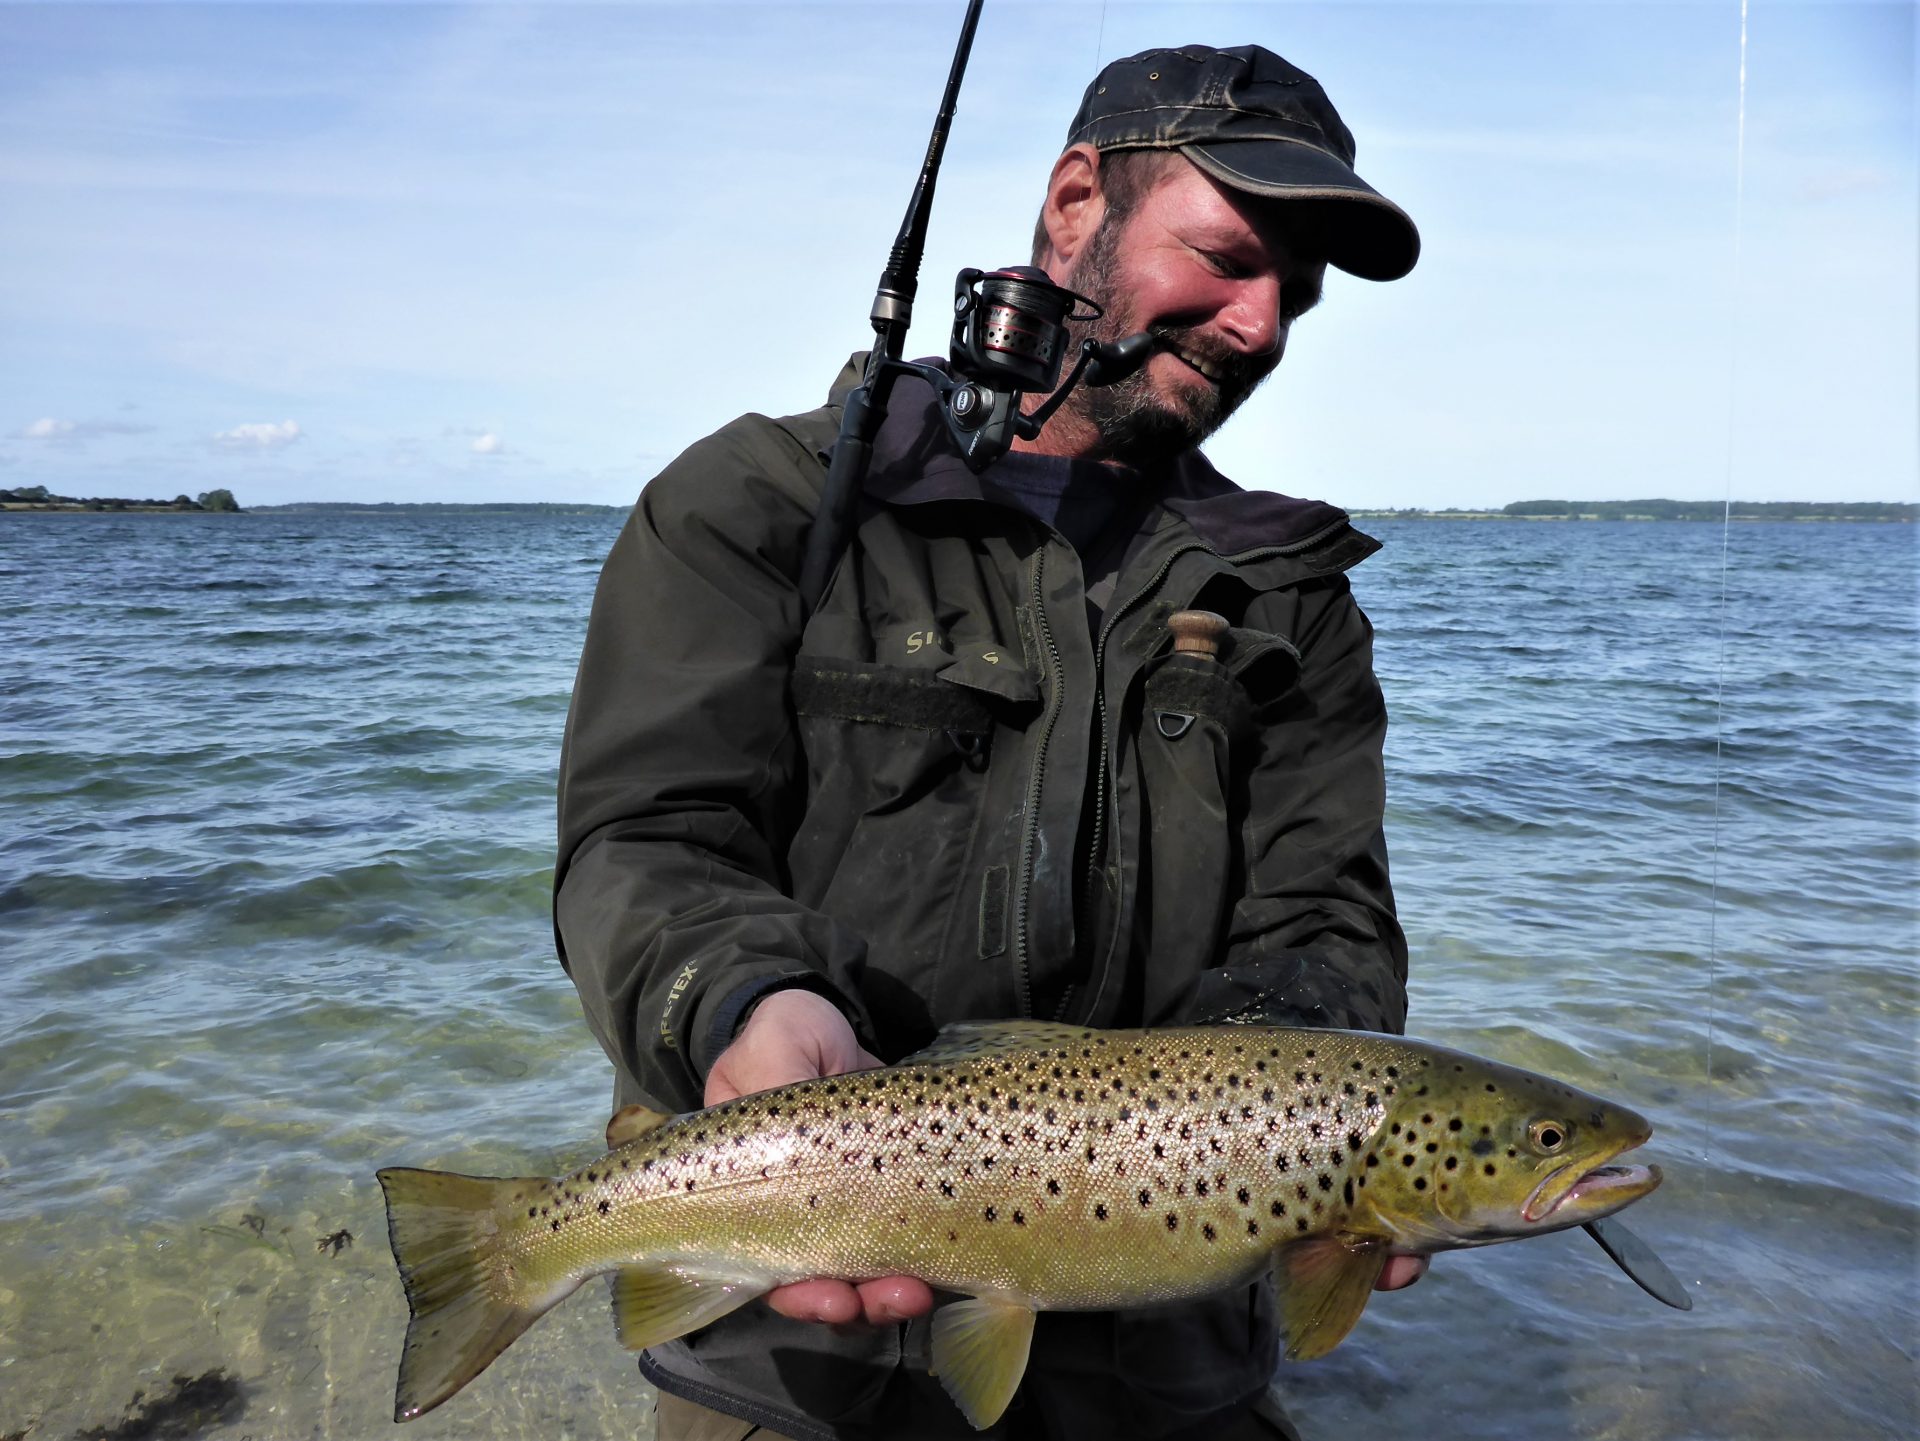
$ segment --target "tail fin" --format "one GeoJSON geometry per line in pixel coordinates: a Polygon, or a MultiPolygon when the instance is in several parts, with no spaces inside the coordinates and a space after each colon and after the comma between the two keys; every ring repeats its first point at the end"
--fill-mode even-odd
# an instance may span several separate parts
{"type": "Polygon", "coordinates": [[[440,1405],[475,1377],[540,1316],[573,1290],[574,1286],[521,1298],[506,1260],[500,1223],[506,1213],[504,1195],[544,1181],[482,1178],[415,1169],[391,1168],[377,1172],[387,1201],[390,1243],[405,1287],[411,1314],[399,1369],[394,1420],[410,1420],[440,1405]]]}

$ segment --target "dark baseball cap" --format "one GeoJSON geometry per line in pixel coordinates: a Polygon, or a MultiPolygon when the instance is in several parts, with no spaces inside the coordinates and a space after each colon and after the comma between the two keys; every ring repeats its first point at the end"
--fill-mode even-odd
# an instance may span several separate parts
{"type": "Polygon", "coordinates": [[[1069,132],[1068,144],[1087,143],[1098,149],[1176,149],[1218,182],[1234,190],[1299,206],[1332,265],[1366,279],[1393,280],[1408,274],[1419,255],[1419,235],[1409,215],[1354,173],[1355,142],[1317,80],[1261,46],[1221,48],[1190,45],[1142,52],[1106,65],[1088,88],[1069,132]]]}

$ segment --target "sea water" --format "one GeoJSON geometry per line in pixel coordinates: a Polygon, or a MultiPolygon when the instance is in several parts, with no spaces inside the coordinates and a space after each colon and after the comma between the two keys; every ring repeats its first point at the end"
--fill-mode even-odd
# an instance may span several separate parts
{"type": "MultiPolygon", "coordinates": [[[[558,742],[593,584],[619,515],[0,516],[0,1436],[374,1437],[386,1435],[404,1315],[373,1170],[397,1162],[498,1174],[547,1173],[597,1153],[610,1076],[552,953],[548,900],[558,742]]],[[[1920,767],[1915,529],[1904,525],[1367,521],[1388,545],[1354,574],[1391,704],[1389,836],[1413,959],[1412,1032],[1559,1075],[1648,1113],[1667,1184],[1631,1216],[1695,1296],[1688,1315],[1644,1297],[1579,1232],[1442,1258],[1412,1291],[1378,1297],[1345,1346],[1282,1375],[1308,1437],[1906,1437],[1916,1419],[1916,872],[1920,767]]],[[[636,1438],[649,1434],[650,1400],[592,1291],[548,1317],[457,1399],[411,1427],[415,1436],[636,1438]]]]}

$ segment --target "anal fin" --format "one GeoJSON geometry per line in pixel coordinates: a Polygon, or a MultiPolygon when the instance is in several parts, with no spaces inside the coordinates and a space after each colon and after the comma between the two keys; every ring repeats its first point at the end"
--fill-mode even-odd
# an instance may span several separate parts
{"type": "Polygon", "coordinates": [[[931,1369],[971,1425],[980,1430],[992,1425],[1004,1413],[1025,1373],[1035,1321],[1034,1310],[1017,1302],[988,1298],[972,1298],[943,1306],[931,1321],[931,1369]]]}
{"type": "Polygon", "coordinates": [[[630,1265],[613,1274],[612,1301],[617,1335],[624,1348],[636,1351],[671,1340],[721,1318],[769,1290],[766,1281],[731,1275],[707,1275],[687,1269],[630,1265]]]}
{"type": "Polygon", "coordinates": [[[1285,1356],[1292,1361],[1315,1359],[1330,1352],[1345,1338],[1362,1314],[1387,1259],[1388,1247],[1384,1241],[1348,1243],[1330,1235],[1286,1245],[1276,1254],[1274,1264],[1282,1321],[1286,1337],[1285,1356]]]}

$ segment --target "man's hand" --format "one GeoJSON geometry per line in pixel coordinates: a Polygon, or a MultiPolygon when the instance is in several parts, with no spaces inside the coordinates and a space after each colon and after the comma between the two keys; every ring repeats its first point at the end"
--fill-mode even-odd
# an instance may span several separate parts
{"type": "MultiPolygon", "coordinates": [[[[704,1103],[710,1106],[739,1096],[807,1079],[878,1067],[884,1063],[861,1048],[841,1010],[814,991],[790,989],[774,992],[757,1004],[741,1032],[714,1064],[705,1086],[704,1103]]],[[[794,1319],[839,1323],[863,1320],[878,1325],[910,1319],[932,1310],[933,1296],[924,1282],[910,1277],[886,1277],[854,1285],[842,1280],[812,1279],[777,1288],[764,1298],[775,1311],[794,1319]]]]}

